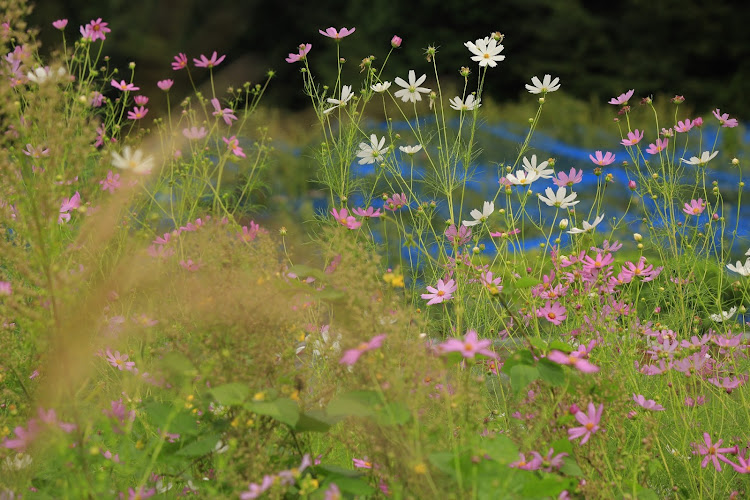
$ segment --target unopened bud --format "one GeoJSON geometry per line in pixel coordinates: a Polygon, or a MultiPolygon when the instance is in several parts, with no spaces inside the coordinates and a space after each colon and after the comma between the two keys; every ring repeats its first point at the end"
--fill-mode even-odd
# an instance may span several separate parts
{"type": "Polygon", "coordinates": [[[401,46],[402,42],[402,38],[396,35],[394,35],[391,40],[391,44],[393,48],[398,48],[401,46]]]}
{"type": "Polygon", "coordinates": [[[634,232],[633,237],[636,242],[641,242],[643,238],[641,234],[639,233],[635,233],[634,232]]]}
{"type": "Polygon", "coordinates": [[[636,189],[637,185],[635,181],[634,180],[630,180],[628,184],[629,189],[632,191],[633,191],[636,189]]]}
{"type": "Polygon", "coordinates": [[[566,217],[559,222],[559,226],[558,226],[560,230],[564,230],[568,227],[569,223],[569,221],[566,217]]]}

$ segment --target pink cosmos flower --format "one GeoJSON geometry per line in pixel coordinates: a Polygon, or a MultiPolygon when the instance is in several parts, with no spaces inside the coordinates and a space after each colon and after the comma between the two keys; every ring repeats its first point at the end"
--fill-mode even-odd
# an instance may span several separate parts
{"type": "Polygon", "coordinates": [[[242,158],[246,158],[245,153],[239,145],[239,141],[236,136],[232,136],[228,139],[222,136],[223,141],[227,144],[228,149],[236,156],[242,158]]]}
{"type": "Polygon", "coordinates": [[[337,41],[348,36],[354,32],[357,28],[351,28],[350,30],[345,27],[338,31],[333,27],[329,27],[324,31],[319,29],[319,33],[324,36],[335,39],[337,41]]]}
{"type": "Polygon", "coordinates": [[[373,467],[373,463],[367,460],[366,456],[364,459],[360,459],[354,458],[352,459],[354,467],[359,468],[371,469],[373,467]]]}
{"type": "Polygon", "coordinates": [[[543,317],[555,325],[559,325],[567,318],[565,306],[563,306],[557,301],[553,304],[548,300],[542,308],[537,309],[536,313],[538,317],[543,317]]]}
{"type": "Polygon", "coordinates": [[[394,48],[398,48],[401,46],[402,42],[402,38],[396,35],[394,35],[391,40],[391,46],[394,48]]]}
{"type": "Polygon", "coordinates": [[[345,208],[339,209],[341,210],[332,209],[331,213],[337,221],[340,224],[347,227],[348,229],[353,230],[358,228],[362,225],[362,221],[357,221],[355,217],[348,215],[348,210],[345,208]]]}
{"type": "Polygon", "coordinates": [[[122,354],[116,350],[114,354],[107,348],[106,354],[108,362],[114,367],[121,371],[124,369],[128,371],[133,371],[135,364],[134,362],[128,360],[128,355],[122,354]]]}
{"type": "Polygon", "coordinates": [[[510,463],[508,467],[521,469],[526,470],[537,470],[541,467],[542,463],[541,457],[537,452],[537,456],[533,456],[533,460],[528,461],[523,453],[519,453],[519,460],[515,462],[510,463]]]}
{"type": "Polygon", "coordinates": [[[576,420],[583,426],[568,429],[569,441],[583,437],[579,444],[582,445],[586,443],[592,435],[600,430],[600,422],[603,410],[603,404],[599,405],[598,410],[593,403],[588,403],[588,411],[586,414],[579,410],[575,415],[576,420]]]}
{"type": "Polygon", "coordinates": [[[556,178],[553,178],[553,182],[556,186],[561,187],[571,187],[575,184],[580,183],[582,180],[583,170],[577,170],[572,167],[568,175],[563,172],[559,172],[556,178]]]}
{"type": "Polygon", "coordinates": [[[614,262],[614,258],[611,253],[607,253],[603,254],[598,251],[596,256],[593,260],[590,256],[584,256],[583,266],[583,270],[588,273],[592,273],[600,271],[607,268],[611,264],[614,262]]]}
{"type": "Polygon", "coordinates": [[[653,411],[664,411],[665,409],[663,406],[657,403],[653,400],[646,400],[643,395],[639,395],[633,394],[633,401],[638,405],[645,409],[653,411]]]}
{"type": "Polygon", "coordinates": [[[729,118],[729,114],[725,113],[721,114],[720,109],[718,108],[713,111],[713,115],[718,119],[722,127],[731,128],[738,126],[738,120],[733,118],[729,118]]]}
{"type": "Polygon", "coordinates": [[[708,433],[703,434],[705,446],[702,444],[692,443],[693,447],[697,449],[697,454],[704,456],[701,466],[703,469],[708,465],[709,461],[712,462],[716,470],[720,471],[722,470],[719,461],[731,464],[730,460],[724,456],[724,453],[737,453],[738,451],[737,447],[722,448],[723,439],[719,439],[716,443],[712,443],[712,439],[708,433]]]}
{"type": "Polygon", "coordinates": [[[194,126],[189,129],[187,128],[183,129],[182,134],[187,138],[191,140],[198,140],[204,138],[207,134],[207,130],[203,127],[198,128],[194,126]]]}
{"type": "Polygon", "coordinates": [[[137,91],[141,89],[132,83],[128,83],[124,80],[122,80],[118,83],[114,78],[111,82],[112,86],[122,91],[137,91]]]}
{"type": "Polygon", "coordinates": [[[393,211],[397,210],[403,207],[408,205],[407,199],[405,193],[395,194],[391,197],[387,198],[385,201],[385,209],[393,211]]]}
{"type": "Polygon", "coordinates": [[[80,32],[83,37],[93,42],[100,38],[103,42],[106,38],[106,34],[112,31],[107,27],[108,23],[102,21],[101,17],[85,25],[80,27],[80,32]]]}
{"type": "Polygon", "coordinates": [[[609,102],[609,104],[618,105],[625,105],[633,95],[634,93],[634,89],[632,89],[627,92],[622,94],[615,98],[612,98],[609,102]]]}
{"type": "Polygon", "coordinates": [[[106,179],[98,181],[102,187],[102,190],[108,191],[112,194],[114,194],[115,190],[121,186],[121,183],[119,182],[120,174],[114,174],[113,171],[109,170],[106,179]]]}
{"type": "Polygon", "coordinates": [[[134,101],[136,105],[141,106],[142,106],[148,103],[149,99],[147,96],[141,95],[139,95],[134,97],[134,101]]]}
{"type": "Polygon", "coordinates": [[[162,90],[166,92],[170,90],[174,82],[172,79],[165,79],[157,82],[157,86],[162,90]]]}
{"type": "Polygon", "coordinates": [[[57,20],[52,23],[53,27],[54,27],[59,30],[63,30],[67,25],[69,20],[65,19],[59,19],[61,20],[57,20]]]}
{"type": "Polygon", "coordinates": [[[460,352],[466,358],[474,358],[476,354],[479,354],[493,358],[497,358],[497,354],[487,348],[492,345],[492,341],[488,339],[479,340],[476,330],[468,330],[463,339],[451,338],[438,346],[438,350],[443,353],[452,352],[460,352]]]}
{"type": "MultiPolygon", "coordinates": [[[[103,454],[104,458],[111,460],[115,463],[121,464],[122,463],[120,459],[118,454],[113,455],[110,450],[106,450],[103,454]]],[[[143,498],[145,497],[141,497],[139,498],[143,498]]]]}
{"type": "Polygon", "coordinates": [[[554,455],[554,449],[550,448],[545,456],[543,456],[539,453],[535,451],[530,452],[535,458],[541,462],[541,468],[548,472],[552,472],[561,468],[563,464],[563,458],[569,455],[565,452],[554,455]]]}
{"type": "Polygon", "coordinates": [[[184,53],[180,53],[176,56],[174,56],[174,60],[171,64],[174,71],[177,71],[188,67],[188,61],[187,57],[184,53]]]}
{"type": "Polygon", "coordinates": [[[219,101],[217,98],[213,98],[211,101],[215,111],[211,115],[220,117],[224,120],[227,125],[231,125],[233,120],[237,120],[237,117],[233,114],[233,110],[230,108],[226,108],[222,109],[219,101]]]}
{"type": "Polygon", "coordinates": [[[638,143],[643,139],[644,133],[636,129],[632,132],[627,132],[627,139],[621,141],[621,144],[625,146],[633,146],[638,143]]]}
{"type": "Polygon", "coordinates": [[[192,272],[194,272],[200,269],[201,265],[198,261],[198,264],[191,259],[186,260],[188,261],[182,260],[179,263],[179,265],[186,270],[192,272]]]}
{"type": "Polygon", "coordinates": [[[137,490],[130,488],[128,490],[128,500],[141,500],[152,497],[156,494],[156,489],[152,488],[145,490],[143,485],[137,490]]]}
{"type": "Polygon", "coordinates": [[[245,491],[240,494],[240,500],[252,500],[258,498],[267,490],[274,484],[275,477],[271,475],[265,475],[261,483],[260,484],[252,483],[249,485],[249,489],[245,491]]]}
{"type": "Polygon", "coordinates": [[[106,98],[103,94],[97,91],[94,91],[89,102],[89,105],[93,107],[101,107],[106,98]]]}
{"type": "Polygon", "coordinates": [[[139,107],[135,106],[132,111],[128,111],[127,118],[131,120],[139,120],[145,117],[148,113],[148,109],[143,106],[139,107]]]}
{"type": "Polygon", "coordinates": [[[386,337],[386,334],[382,334],[374,337],[368,342],[362,343],[356,348],[345,351],[339,362],[339,363],[351,366],[355,364],[363,353],[376,349],[381,347],[383,342],[386,337]]]}
{"type": "Polygon", "coordinates": [[[371,206],[366,209],[358,208],[353,209],[352,212],[362,217],[369,218],[379,218],[381,215],[380,209],[375,209],[371,206]]]}
{"type": "Polygon", "coordinates": [[[298,47],[298,53],[289,53],[288,57],[284,60],[289,63],[294,63],[304,59],[311,49],[312,45],[308,43],[306,44],[300,44],[298,47]]]}
{"type": "Polygon", "coordinates": [[[18,452],[24,452],[32,442],[34,440],[40,429],[39,425],[36,419],[30,419],[26,428],[19,426],[14,429],[16,437],[15,439],[6,438],[2,445],[10,449],[14,449],[18,452]]]}
{"type": "Polygon", "coordinates": [[[502,277],[493,277],[493,272],[489,271],[483,272],[480,273],[480,281],[483,285],[489,289],[491,293],[499,293],[504,288],[501,284],[502,280],[502,277]]]}
{"type": "Polygon", "coordinates": [[[429,293],[421,294],[421,298],[426,300],[429,299],[427,305],[437,304],[448,300],[452,298],[452,293],[457,290],[457,286],[454,280],[451,279],[445,282],[441,279],[437,282],[437,287],[427,286],[427,289],[429,293]]]}
{"type": "Polygon", "coordinates": [[[706,207],[701,197],[697,200],[691,200],[689,204],[687,203],[684,204],[683,212],[689,215],[701,215],[704,211],[706,207]]]}
{"type": "Polygon", "coordinates": [[[679,121],[675,127],[674,128],[675,131],[681,133],[686,133],[693,128],[694,124],[690,119],[687,119],[683,121],[679,121]]]}
{"type": "Polygon", "coordinates": [[[589,155],[589,157],[593,163],[603,166],[609,165],[615,161],[615,154],[608,152],[603,156],[601,151],[596,151],[595,155],[589,155]]]}
{"type": "Polygon", "coordinates": [[[472,232],[470,228],[462,225],[458,228],[452,224],[445,230],[444,234],[447,239],[453,244],[460,245],[464,245],[470,241],[472,232]]]}
{"type": "Polygon", "coordinates": [[[258,234],[265,234],[268,232],[266,230],[261,228],[258,224],[253,221],[250,221],[249,229],[248,226],[243,226],[240,234],[239,232],[239,238],[243,241],[248,242],[252,241],[256,238],[258,234]]]}
{"type": "Polygon", "coordinates": [[[599,368],[591,363],[583,357],[587,353],[582,353],[579,351],[574,351],[569,354],[566,354],[560,351],[552,350],[547,357],[550,361],[560,364],[572,366],[583,373],[595,373],[599,371],[599,368]]]}
{"type": "Polygon", "coordinates": [[[651,154],[655,154],[662,151],[667,147],[669,140],[667,139],[661,139],[657,138],[655,143],[650,144],[646,151],[647,153],[651,154]]]}
{"type": "Polygon", "coordinates": [[[78,191],[69,199],[64,199],[59,210],[59,215],[58,222],[60,225],[64,221],[69,221],[71,217],[68,212],[79,208],[81,204],[81,197],[78,191]]]}
{"type": "Polygon", "coordinates": [[[215,50],[209,60],[206,56],[202,54],[199,59],[193,58],[194,64],[197,67],[203,67],[211,69],[212,68],[219,65],[225,58],[227,56],[223,55],[217,58],[217,53],[215,50]]]}
{"type": "Polygon", "coordinates": [[[34,147],[30,144],[26,144],[26,149],[22,150],[24,154],[33,158],[38,159],[42,157],[45,157],[49,155],[49,148],[45,148],[42,146],[34,147]]]}
{"type": "Polygon", "coordinates": [[[736,464],[732,462],[728,462],[735,470],[737,472],[741,474],[750,474],[750,457],[748,457],[748,451],[746,448],[742,454],[738,454],[737,458],[740,464],[736,464]]]}

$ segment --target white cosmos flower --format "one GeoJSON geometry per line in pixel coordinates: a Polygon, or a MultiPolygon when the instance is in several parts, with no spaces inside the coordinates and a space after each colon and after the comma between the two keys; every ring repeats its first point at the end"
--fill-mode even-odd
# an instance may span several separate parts
{"type": "Polygon", "coordinates": [[[449,101],[452,109],[460,111],[470,111],[475,109],[481,106],[481,98],[475,100],[474,93],[467,96],[465,101],[462,101],[458,95],[449,101]]]}
{"type": "Polygon", "coordinates": [[[50,67],[38,67],[33,70],[27,73],[27,79],[41,85],[43,83],[49,80],[52,81],[64,77],[66,73],[65,67],[60,67],[57,71],[53,71],[48,68],[50,67]]]}
{"type": "Polygon", "coordinates": [[[528,91],[532,94],[536,94],[554,92],[560,88],[559,77],[551,78],[551,75],[546,74],[541,82],[538,77],[534,76],[532,79],[532,85],[526,84],[525,86],[528,91]]]}
{"type": "Polygon", "coordinates": [[[475,219],[472,221],[468,221],[464,220],[463,225],[468,227],[477,225],[487,220],[491,216],[494,211],[494,202],[489,201],[485,201],[481,213],[479,210],[475,209],[470,212],[470,215],[475,219]]]}
{"type": "Polygon", "coordinates": [[[422,100],[421,93],[427,93],[431,92],[431,89],[422,87],[419,86],[426,80],[426,73],[417,79],[414,70],[409,70],[409,79],[408,83],[399,77],[395,78],[395,83],[403,88],[394,93],[395,97],[399,98],[404,102],[410,101],[414,103],[422,100]]]}
{"type": "Polygon", "coordinates": [[[746,259],[748,260],[743,264],[738,260],[735,265],[731,264],[727,264],[727,268],[732,271],[746,277],[750,275],[750,259],[746,259]]]}
{"type": "Polygon", "coordinates": [[[536,173],[539,178],[544,179],[549,179],[554,176],[554,172],[551,168],[547,168],[549,164],[549,161],[544,161],[538,164],[536,155],[532,155],[530,162],[525,156],[523,160],[524,169],[528,172],[532,172],[536,173]]]}
{"type": "Polygon", "coordinates": [[[359,144],[359,150],[357,153],[357,157],[361,158],[358,163],[361,164],[371,164],[377,161],[379,163],[384,161],[384,154],[388,151],[388,147],[384,147],[385,141],[385,137],[383,137],[378,141],[377,135],[373,134],[370,137],[370,144],[363,142],[359,144]]]}
{"type": "Polygon", "coordinates": [[[399,150],[406,154],[412,155],[418,152],[422,149],[422,144],[418,144],[414,146],[399,146],[399,150]]]}
{"type": "Polygon", "coordinates": [[[121,155],[116,152],[112,152],[113,159],[112,162],[113,166],[125,170],[130,170],[136,173],[143,174],[150,173],[154,165],[154,159],[150,156],[144,157],[143,153],[140,149],[133,151],[130,146],[125,146],[121,155]]]}
{"type": "Polygon", "coordinates": [[[482,39],[478,39],[474,42],[468,41],[464,44],[474,56],[470,58],[476,62],[478,62],[480,67],[488,66],[493,67],[497,67],[497,62],[505,60],[505,55],[499,55],[504,48],[504,46],[500,44],[492,37],[486,37],[482,39]]]}
{"type": "Polygon", "coordinates": [[[573,192],[570,195],[566,196],[566,189],[564,186],[558,188],[556,194],[549,186],[545,191],[546,196],[538,195],[539,199],[547,205],[551,207],[554,206],[564,209],[575,205],[579,203],[579,201],[574,201],[577,197],[577,193],[573,192]]]}
{"type": "Polygon", "coordinates": [[[538,174],[532,171],[528,172],[524,170],[518,170],[515,175],[513,174],[508,174],[505,176],[507,181],[514,185],[529,185],[533,182],[539,178],[538,174]]]}
{"type": "Polygon", "coordinates": [[[750,249],[748,249],[745,254],[746,256],[750,256],[750,249]]]}
{"type": "Polygon", "coordinates": [[[575,227],[566,232],[569,234],[579,234],[588,232],[593,229],[604,219],[605,215],[603,214],[595,218],[594,222],[590,224],[586,221],[583,222],[583,229],[575,228],[575,227]]]}
{"type": "Polygon", "coordinates": [[[15,457],[11,459],[10,457],[6,458],[4,464],[4,469],[14,471],[22,470],[29,466],[32,462],[32,457],[28,454],[20,453],[15,455],[15,457]]]}
{"type": "Polygon", "coordinates": [[[374,92],[381,93],[385,92],[386,91],[390,88],[391,84],[391,82],[387,81],[383,81],[385,82],[374,84],[370,87],[374,92]]]}
{"type": "Polygon", "coordinates": [[[334,104],[334,106],[324,111],[324,115],[330,113],[338,107],[340,106],[343,107],[353,98],[352,87],[351,85],[346,85],[342,87],[340,99],[328,98],[327,101],[329,103],[334,104]]]}
{"type": "Polygon", "coordinates": [[[712,159],[718,155],[719,151],[714,151],[712,154],[707,151],[703,151],[700,158],[694,156],[687,160],[683,158],[682,159],[686,164],[704,166],[712,159]]]}
{"type": "Polygon", "coordinates": [[[718,314],[713,314],[709,315],[710,319],[716,322],[720,323],[731,318],[735,313],[738,307],[733,307],[728,311],[723,311],[718,314]]]}

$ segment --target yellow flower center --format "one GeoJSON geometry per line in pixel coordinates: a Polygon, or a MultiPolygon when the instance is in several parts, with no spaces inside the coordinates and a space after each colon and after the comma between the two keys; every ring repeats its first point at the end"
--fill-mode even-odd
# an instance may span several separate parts
{"type": "Polygon", "coordinates": [[[594,424],[590,422],[586,424],[585,423],[585,428],[589,431],[590,431],[594,428],[594,424]]]}

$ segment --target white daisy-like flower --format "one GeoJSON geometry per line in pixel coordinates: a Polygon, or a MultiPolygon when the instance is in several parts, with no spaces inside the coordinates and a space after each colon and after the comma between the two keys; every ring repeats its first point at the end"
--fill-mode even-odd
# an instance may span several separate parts
{"type": "Polygon", "coordinates": [[[688,160],[683,158],[681,159],[684,163],[692,165],[697,165],[702,167],[706,165],[707,163],[718,155],[719,151],[718,150],[711,153],[707,151],[702,152],[700,158],[695,156],[692,157],[688,160]]]}
{"type": "Polygon", "coordinates": [[[507,174],[505,177],[507,181],[514,185],[529,185],[536,180],[540,178],[537,173],[532,171],[518,170],[514,176],[514,174],[507,174]]]}
{"type": "Polygon", "coordinates": [[[709,315],[710,319],[716,322],[720,323],[731,318],[735,313],[738,307],[733,307],[728,311],[723,311],[718,314],[713,314],[709,315]]]}
{"type": "Polygon", "coordinates": [[[584,229],[574,228],[566,232],[569,234],[580,234],[588,232],[595,228],[599,223],[601,223],[605,216],[604,214],[603,214],[595,218],[594,222],[590,224],[585,220],[582,225],[584,229]]]}
{"type": "Polygon", "coordinates": [[[574,201],[577,197],[577,193],[573,192],[570,195],[566,196],[566,188],[563,186],[558,188],[556,194],[551,187],[546,188],[545,192],[546,196],[538,195],[540,201],[551,207],[553,206],[564,209],[575,205],[579,203],[579,201],[574,201]]]}
{"type": "Polygon", "coordinates": [[[506,57],[503,55],[499,55],[504,48],[504,46],[500,44],[492,37],[486,37],[482,39],[478,39],[474,42],[468,41],[464,44],[474,56],[470,58],[476,62],[478,62],[480,67],[490,66],[491,67],[496,67],[498,62],[503,61],[506,57]]]}
{"type": "Polygon", "coordinates": [[[113,159],[112,161],[112,165],[123,170],[130,170],[139,174],[146,174],[150,173],[154,165],[154,158],[151,156],[144,157],[143,153],[140,149],[133,151],[130,146],[125,146],[121,155],[116,152],[112,152],[113,159]]]}
{"type": "Polygon", "coordinates": [[[426,80],[426,74],[424,74],[417,79],[414,70],[409,70],[408,76],[409,80],[408,83],[400,77],[395,78],[395,83],[403,88],[394,93],[396,98],[400,98],[404,102],[410,101],[414,103],[422,99],[421,93],[430,93],[431,89],[419,86],[426,80]]]}
{"type": "Polygon", "coordinates": [[[551,92],[557,91],[560,87],[559,81],[559,77],[551,78],[551,75],[546,74],[541,82],[537,76],[532,77],[532,85],[526,84],[525,86],[528,91],[532,94],[538,94],[542,93],[545,94],[551,92]]]}
{"type": "Polygon", "coordinates": [[[523,162],[524,168],[527,172],[532,172],[536,173],[539,178],[544,179],[549,179],[553,177],[555,173],[551,168],[546,168],[550,165],[548,161],[544,161],[538,164],[536,155],[532,155],[530,162],[526,157],[523,158],[523,162]]]}
{"type": "Polygon", "coordinates": [[[748,249],[745,254],[746,256],[750,256],[750,249],[748,249]]]}
{"type": "Polygon", "coordinates": [[[47,81],[51,81],[59,79],[66,75],[66,71],[64,67],[61,67],[56,71],[51,70],[49,67],[38,67],[33,70],[27,73],[27,79],[40,85],[47,81]]]}
{"type": "Polygon", "coordinates": [[[385,92],[386,91],[390,88],[391,84],[391,82],[387,81],[383,81],[385,82],[374,84],[370,87],[374,92],[381,93],[385,92]]]}
{"type": "Polygon", "coordinates": [[[377,161],[379,163],[384,161],[384,154],[388,151],[388,147],[384,147],[385,141],[385,137],[382,137],[379,141],[375,134],[370,135],[370,144],[363,142],[359,144],[359,150],[357,153],[357,157],[361,158],[358,163],[361,164],[371,164],[377,161]]]}
{"type": "Polygon", "coordinates": [[[411,155],[415,154],[421,150],[422,148],[422,144],[418,144],[414,146],[399,146],[399,150],[406,154],[411,155]]]}
{"type": "Polygon", "coordinates": [[[324,114],[328,114],[335,110],[336,108],[345,106],[354,96],[351,85],[346,85],[342,87],[340,99],[328,98],[327,101],[329,103],[334,104],[334,106],[324,111],[324,114]]]}
{"type": "Polygon", "coordinates": [[[32,459],[30,455],[24,453],[20,453],[15,455],[15,457],[11,459],[10,457],[6,458],[4,464],[4,469],[8,470],[15,471],[21,470],[26,468],[32,463],[32,459]]]}
{"type": "Polygon", "coordinates": [[[450,100],[450,105],[452,109],[460,111],[470,111],[475,109],[481,106],[481,99],[475,99],[475,94],[471,94],[467,96],[464,102],[459,96],[457,96],[450,100]]]}
{"type": "Polygon", "coordinates": [[[491,216],[494,211],[494,202],[490,201],[485,201],[481,213],[479,210],[475,209],[470,212],[470,215],[475,219],[471,221],[464,220],[463,225],[468,227],[477,225],[487,220],[491,216]]]}
{"type": "Polygon", "coordinates": [[[329,332],[330,326],[325,324],[321,329],[320,334],[320,339],[313,341],[313,354],[318,357],[321,356],[327,357],[327,352],[331,352],[334,356],[340,352],[340,345],[341,335],[337,333],[333,333],[329,332]]]}
{"type": "Polygon", "coordinates": [[[750,275],[750,259],[746,259],[748,260],[743,264],[738,260],[735,265],[731,264],[727,264],[726,266],[729,270],[739,274],[746,277],[750,275]]]}

